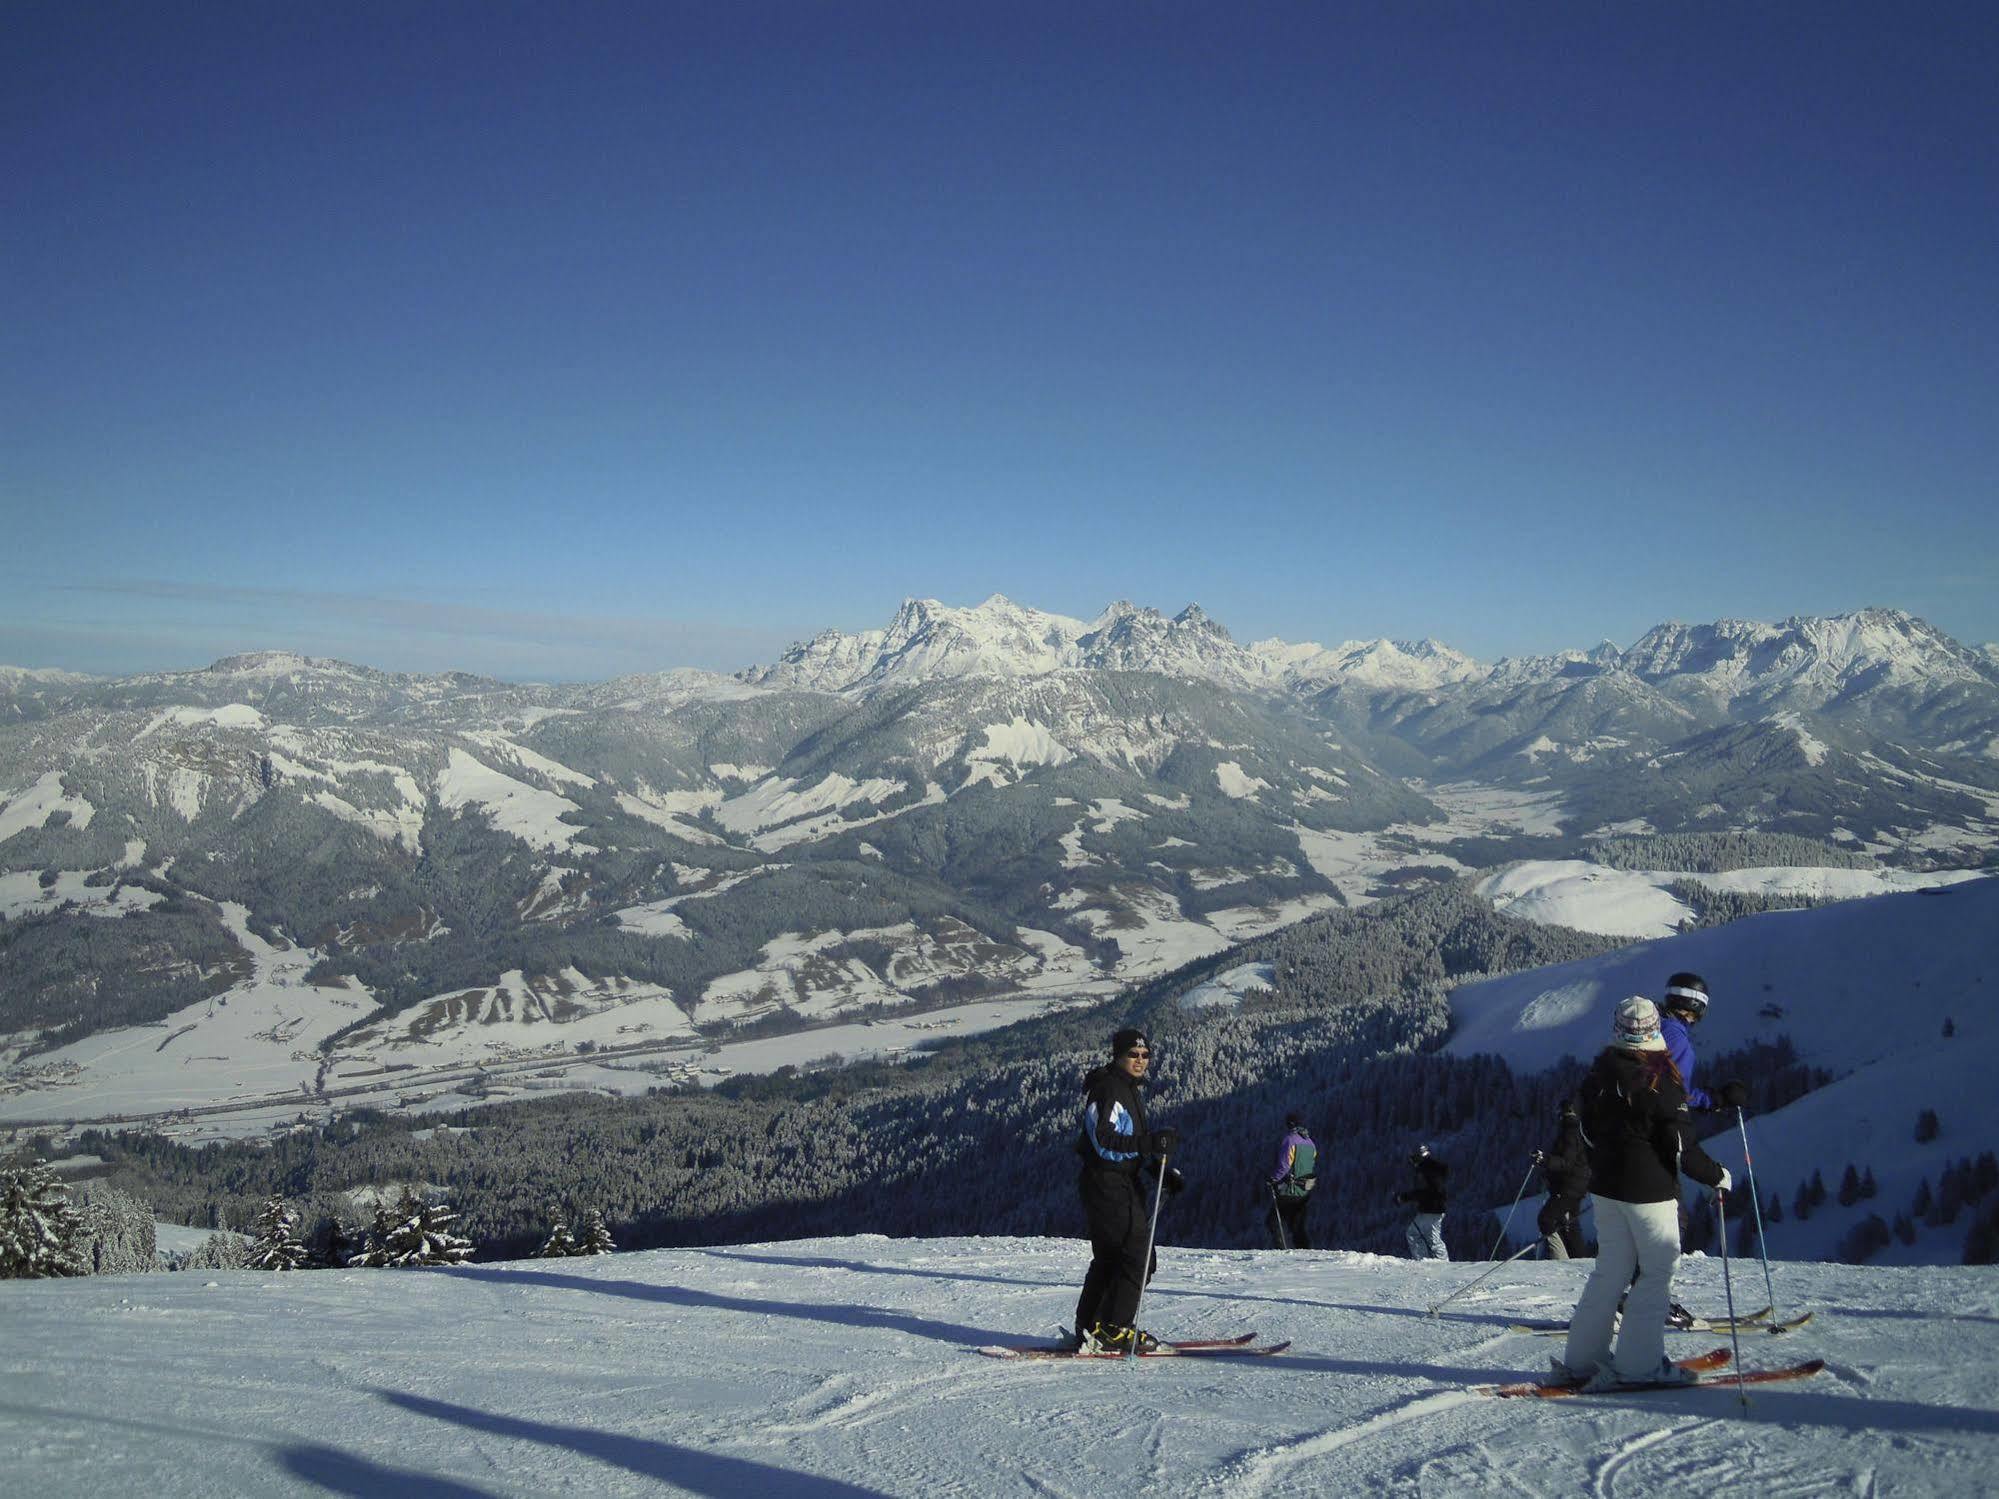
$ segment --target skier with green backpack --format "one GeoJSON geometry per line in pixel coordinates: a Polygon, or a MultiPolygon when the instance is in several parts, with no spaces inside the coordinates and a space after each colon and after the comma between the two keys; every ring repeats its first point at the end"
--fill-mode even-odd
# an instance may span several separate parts
{"type": "Polygon", "coordinates": [[[1273,1247],[1284,1249],[1309,1249],[1311,1244],[1305,1216],[1316,1179],[1316,1148],[1301,1114],[1294,1111],[1286,1117],[1286,1132],[1280,1144],[1276,1168],[1267,1182],[1272,1202],[1266,1223],[1273,1247]]]}

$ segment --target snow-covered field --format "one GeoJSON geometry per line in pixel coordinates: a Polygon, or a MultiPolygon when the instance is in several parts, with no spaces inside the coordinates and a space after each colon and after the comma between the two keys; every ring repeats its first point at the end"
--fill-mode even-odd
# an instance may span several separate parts
{"type": "MultiPolygon", "coordinates": [[[[1165,1250],[1141,1320],[1164,1335],[1256,1331],[1294,1343],[1276,1359],[1013,1364],[980,1357],[978,1347],[1040,1337],[1069,1314],[1088,1250],[1077,1240],[890,1240],[868,1237],[467,1267],[458,1271],[224,1272],[0,1283],[0,1438],[9,1492],[31,1494],[482,1496],[609,1495],[939,1496],[1696,1495],[1989,1494],[1999,1467],[1999,1274],[1983,1269],[1875,1269],[1784,1263],[1775,1267],[1782,1308],[1815,1310],[1814,1322],[1787,1337],[1745,1337],[1749,1367],[1824,1356],[1830,1368],[1811,1382],[1755,1390],[1746,1411],[1725,1388],[1532,1403],[1489,1400],[1470,1386],[1539,1372],[1556,1342],[1507,1330],[1514,1317],[1565,1315],[1585,1273],[1584,1264],[1515,1264],[1433,1318],[1425,1310],[1476,1270],[1342,1253],[1165,1250]]],[[[1704,1312],[1724,1304],[1719,1262],[1685,1261],[1675,1293],[1704,1312]]],[[[1671,1340],[1687,1354],[1727,1340],[1703,1333],[1671,1340]]]]}
{"type": "Polygon", "coordinates": [[[1981,877],[1976,870],[1950,870],[1927,873],[1883,870],[1806,867],[1758,867],[1711,874],[1619,870],[1581,860],[1522,861],[1477,882],[1473,889],[1507,916],[1609,935],[1647,938],[1669,936],[1696,913],[1666,887],[1678,881],[1689,881],[1718,890],[1757,895],[1805,896],[1825,900],[1846,900],[1960,883],[1981,877]]]}

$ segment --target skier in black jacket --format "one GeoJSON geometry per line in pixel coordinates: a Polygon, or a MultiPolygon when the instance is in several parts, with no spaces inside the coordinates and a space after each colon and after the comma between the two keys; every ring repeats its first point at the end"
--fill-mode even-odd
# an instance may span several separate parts
{"type": "MultiPolygon", "coordinates": [[[[1092,1071],[1085,1079],[1086,1095],[1076,1150],[1082,1161],[1079,1188],[1087,1218],[1092,1256],[1076,1309],[1076,1338],[1079,1346],[1101,1351],[1149,1351],[1158,1347],[1157,1340],[1131,1326],[1146,1281],[1157,1262],[1148,1265],[1146,1252],[1150,1220],[1140,1175],[1142,1166],[1155,1177],[1178,1141],[1177,1130],[1150,1130],[1139,1088],[1149,1069],[1151,1046],[1142,1031],[1127,1027],[1113,1035],[1111,1062],[1092,1071]]],[[[1163,1190],[1174,1195],[1185,1185],[1177,1169],[1166,1168],[1163,1190]]]]}
{"type": "Polygon", "coordinates": [[[1413,1203],[1416,1212],[1406,1231],[1406,1240],[1412,1258],[1448,1260],[1449,1255],[1443,1239],[1441,1225],[1446,1207],[1446,1182],[1450,1167],[1424,1144],[1408,1158],[1417,1175],[1418,1186],[1396,1193],[1395,1201],[1413,1203]]]}
{"type": "Polygon", "coordinates": [[[1664,1358],[1664,1322],[1679,1249],[1678,1212],[1682,1171],[1704,1186],[1724,1192],[1730,1184],[1729,1172],[1706,1154],[1691,1133],[1686,1091],[1666,1049],[1656,1005],[1642,996],[1620,1002],[1614,1017],[1615,1042],[1599,1056],[1578,1092],[1581,1125],[1590,1142],[1589,1159],[1599,1245],[1596,1263],[1571,1320],[1567,1347],[1553,1369],[1557,1380],[1586,1379],[1594,1389],[1632,1382],[1685,1383],[1693,1377],[1664,1358]],[[1628,1306],[1612,1348],[1618,1301],[1629,1285],[1628,1306]]]}
{"type": "Polygon", "coordinates": [[[1536,1161],[1542,1168],[1548,1196],[1537,1219],[1537,1228],[1543,1237],[1544,1257],[1552,1259],[1568,1259],[1580,1256],[1582,1247],[1578,1218],[1583,1197],[1589,1192],[1590,1180],[1587,1144],[1573,1097],[1561,1101],[1556,1137],[1547,1151],[1536,1153],[1536,1161]]]}

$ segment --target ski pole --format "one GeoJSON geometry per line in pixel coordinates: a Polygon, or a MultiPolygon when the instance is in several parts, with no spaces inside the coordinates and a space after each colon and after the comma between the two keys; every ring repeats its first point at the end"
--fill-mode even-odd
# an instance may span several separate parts
{"type": "Polygon", "coordinates": [[[1269,1187],[1273,1201],[1273,1221],[1276,1223],[1281,1250],[1289,1251],[1288,1234],[1285,1227],[1275,1184],[1269,1187]]]}
{"type": "Polygon", "coordinates": [[[1127,1361],[1135,1361],[1138,1355],[1138,1337],[1139,1313],[1147,1281],[1150,1276],[1157,1221],[1168,1164],[1168,1156],[1162,1152],[1159,1162],[1158,1177],[1149,1225],[1145,1253],[1141,1263],[1139,1294],[1134,1304],[1131,1345],[1126,1355],[1127,1361]]]}
{"type": "Polygon", "coordinates": [[[1740,1353],[1740,1334],[1733,1300],[1726,1218],[1726,1192],[1717,1188],[1715,1201],[1723,1267],[1726,1302],[1729,1316],[1734,1368],[1737,1374],[1738,1396],[1742,1406],[1746,1410],[1749,1403],[1742,1377],[1743,1371],[1740,1353]]]}
{"type": "Polygon", "coordinates": [[[1489,1260],[1496,1258],[1498,1248],[1503,1244],[1513,1215],[1524,1193],[1537,1163],[1531,1160],[1528,1170],[1502,1224],[1501,1229],[1493,1247],[1488,1256],[1489,1260]]]}
{"type": "Polygon", "coordinates": [[[1760,1209],[1760,1194],[1757,1187],[1743,1110],[1739,1105],[1736,1110],[1739,1130],[1743,1147],[1745,1167],[1757,1231],[1759,1253],[1766,1282],[1766,1302],[1772,1309],[1772,1320],[1781,1320],[1776,1311],[1766,1243],[1760,1209]]]}
{"type": "Polygon", "coordinates": [[[1428,1311],[1428,1316],[1435,1317],[1443,1306],[1447,1305],[1475,1287],[1499,1269],[1519,1259],[1528,1253],[1536,1246],[1531,1242],[1505,1259],[1492,1264],[1476,1278],[1430,1307],[1428,1311]]]}

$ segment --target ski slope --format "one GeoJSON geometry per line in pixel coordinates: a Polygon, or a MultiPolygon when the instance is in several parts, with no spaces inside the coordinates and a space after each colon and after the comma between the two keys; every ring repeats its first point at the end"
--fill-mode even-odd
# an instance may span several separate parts
{"type": "MultiPolygon", "coordinates": [[[[1999,1468],[1999,1276],[1988,1270],[1778,1266],[1779,1300],[1817,1313],[1800,1333],[1744,1340],[1751,1367],[1823,1355],[1831,1369],[1810,1383],[1756,1391],[1746,1413],[1729,1391],[1686,1391],[1544,1403],[1490,1401],[1468,1386],[1540,1371],[1554,1343],[1507,1330],[1515,1316],[1565,1314],[1585,1272],[1576,1264],[1511,1265],[1433,1320],[1424,1309],[1476,1271],[1352,1254],[1166,1250],[1142,1320],[1167,1335],[1256,1330],[1294,1340],[1291,1352],[1270,1360],[1010,1364],[979,1357],[977,1347],[1042,1334],[1069,1313],[1088,1250],[1072,1240],[891,1240],[867,1237],[467,1267],[456,1271],[219,1272],[0,1284],[0,1435],[10,1493],[58,1496],[360,1495],[435,1499],[550,1495],[998,1496],[1621,1495],[1984,1494],[1999,1468]]],[[[1697,1259],[1683,1266],[1677,1294],[1702,1311],[1722,1306],[1721,1266],[1697,1259]]],[[[1688,1354],[1726,1340],[1707,1333],[1672,1340],[1688,1354]]]]}
{"type": "MultiPolygon", "coordinates": [[[[1765,1112],[1752,1097],[1749,1126],[1760,1195],[1778,1192],[1788,1208],[1797,1185],[1816,1171],[1835,1189],[1847,1164],[1874,1171],[1877,1197],[1845,1206],[1829,1200],[1806,1222],[1791,1216],[1767,1227],[1772,1253],[1803,1258],[1831,1257],[1846,1234],[1872,1212],[1889,1219],[1908,1208],[1922,1180],[1938,1185],[1942,1163],[1999,1149],[1999,1094],[1991,1061],[1999,1042],[1999,879],[1984,878],[1925,891],[1883,895],[1805,911],[1775,913],[1463,987],[1452,994],[1453,1029],[1446,1051],[1501,1054],[1519,1073],[1537,1073],[1573,1058],[1584,1064],[1608,1043],[1611,1011],[1628,994],[1659,998],[1669,974],[1687,969],[1704,975],[1714,998],[1694,1037],[1700,1058],[1787,1036],[1802,1060],[1833,1073],[1836,1080],[1777,1110],[1765,1112]],[[1935,1110],[1943,1127],[1937,1140],[1918,1145],[1913,1128],[1923,1109],[1935,1110]]],[[[1917,1244],[1891,1246],[1876,1257],[1881,1264],[1958,1262],[1970,1215],[1952,1224],[1922,1227],[1917,1244]]],[[[1707,1149],[1740,1178],[1744,1171],[1739,1133],[1709,1139],[1707,1149]]],[[[1702,1063],[1695,1082],[1711,1088],[1723,1079],[1702,1063]]]]}

